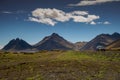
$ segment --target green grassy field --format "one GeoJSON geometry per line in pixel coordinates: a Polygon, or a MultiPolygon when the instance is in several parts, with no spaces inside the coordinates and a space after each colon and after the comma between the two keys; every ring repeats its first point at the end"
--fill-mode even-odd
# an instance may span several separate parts
{"type": "Polygon", "coordinates": [[[97,52],[87,52],[69,51],[40,51],[42,52],[34,53],[11,53],[5,52],[7,53],[0,52],[0,80],[120,80],[120,51],[115,51],[97,52]]]}

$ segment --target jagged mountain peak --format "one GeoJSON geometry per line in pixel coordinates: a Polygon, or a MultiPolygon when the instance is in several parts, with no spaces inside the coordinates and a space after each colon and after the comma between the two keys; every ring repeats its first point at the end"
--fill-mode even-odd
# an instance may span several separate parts
{"type": "Polygon", "coordinates": [[[33,46],[36,48],[40,50],[46,50],[59,49],[64,49],[62,50],[71,49],[73,46],[73,44],[66,40],[62,37],[56,33],[52,33],[51,35],[46,37],[41,41],[39,42],[35,45],[33,46]]]}
{"type": "Polygon", "coordinates": [[[51,40],[54,41],[52,40],[56,41],[59,41],[65,39],[56,33],[53,33],[49,36],[47,36],[43,38],[44,39],[33,46],[38,46],[47,41],[51,40]]]}
{"type": "Polygon", "coordinates": [[[23,40],[19,38],[18,38],[14,39],[18,41],[23,40]]]}
{"type": "Polygon", "coordinates": [[[96,38],[99,37],[108,37],[112,35],[108,34],[105,34],[104,33],[97,35],[96,38]]]}
{"type": "Polygon", "coordinates": [[[115,35],[116,34],[120,35],[118,32],[115,32],[111,35],[115,35]]]}
{"type": "Polygon", "coordinates": [[[17,38],[15,39],[13,39],[10,41],[9,42],[2,50],[13,51],[17,51],[21,50],[30,49],[33,47],[30,45],[25,41],[21,39],[17,38]]]}
{"type": "Polygon", "coordinates": [[[16,39],[12,39],[11,41],[23,41],[25,40],[18,38],[14,38],[16,39]]]}
{"type": "Polygon", "coordinates": [[[116,32],[111,35],[113,36],[120,37],[120,34],[116,32]]]}
{"type": "Polygon", "coordinates": [[[56,33],[53,33],[48,37],[53,38],[63,38],[61,36],[56,33]]]}
{"type": "Polygon", "coordinates": [[[52,33],[51,36],[60,36],[56,33],[52,33]]]}
{"type": "Polygon", "coordinates": [[[51,35],[46,38],[52,39],[56,39],[60,38],[63,39],[63,37],[62,37],[56,33],[52,33],[51,35]]]}

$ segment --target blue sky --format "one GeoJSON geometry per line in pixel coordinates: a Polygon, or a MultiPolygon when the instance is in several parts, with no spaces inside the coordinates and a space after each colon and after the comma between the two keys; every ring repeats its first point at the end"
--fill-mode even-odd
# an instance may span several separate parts
{"type": "Polygon", "coordinates": [[[120,34],[120,0],[97,0],[93,1],[77,0],[29,0],[0,0],[0,47],[2,47],[7,44],[10,40],[18,37],[23,39],[29,43],[32,44],[34,44],[38,42],[44,38],[44,37],[52,34],[53,33],[57,33],[62,36],[66,39],[71,42],[85,41],[89,41],[95,37],[97,35],[103,33],[107,33],[111,34],[115,32],[119,32],[120,34]]]}

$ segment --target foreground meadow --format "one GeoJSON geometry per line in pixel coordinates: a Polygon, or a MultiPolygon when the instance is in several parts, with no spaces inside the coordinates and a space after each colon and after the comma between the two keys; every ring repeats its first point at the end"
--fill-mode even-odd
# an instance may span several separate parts
{"type": "Polygon", "coordinates": [[[42,51],[35,53],[14,53],[4,52],[0,52],[0,80],[120,80],[120,51],[116,51],[96,52],[88,52],[70,51],[61,51],[55,50],[57,51],[42,51]]]}

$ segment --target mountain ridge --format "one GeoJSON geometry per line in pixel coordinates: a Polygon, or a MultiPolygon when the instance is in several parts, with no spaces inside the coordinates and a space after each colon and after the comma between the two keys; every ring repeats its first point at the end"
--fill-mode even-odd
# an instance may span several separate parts
{"type": "Polygon", "coordinates": [[[49,36],[44,37],[43,39],[34,45],[30,45],[30,44],[23,40],[18,38],[14,39],[12,39],[11,42],[10,40],[8,44],[4,46],[2,50],[7,51],[19,51],[24,50],[22,51],[27,50],[33,50],[37,51],[42,50],[52,50],[56,49],[63,50],[96,50],[97,46],[101,46],[105,47],[111,43],[118,39],[120,39],[120,34],[116,32],[112,34],[100,34],[98,35],[90,41],[88,42],[80,42],[72,43],[68,41],[56,33],[54,33],[49,36]]]}
{"type": "Polygon", "coordinates": [[[120,39],[120,34],[116,32],[110,35],[111,34],[101,34],[97,36],[90,41],[82,48],[79,50],[96,50],[97,46],[100,46],[105,47],[109,44],[118,39],[120,39]]]}

